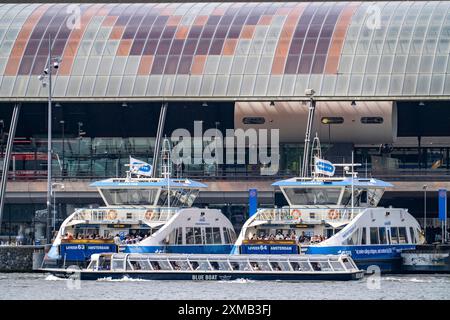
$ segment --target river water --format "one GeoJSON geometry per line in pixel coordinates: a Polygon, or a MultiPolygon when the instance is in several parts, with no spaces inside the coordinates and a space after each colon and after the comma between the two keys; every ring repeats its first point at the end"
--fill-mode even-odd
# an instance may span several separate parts
{"type": "Polygon", "coordinates": [[[345,282],[307,282],[255,281],[243,280],[216,282],[172,281],[153,281],[126,279],[118,280],[86,281],[63,280],[48,274],[30,273],[0,273],[0,300],[9,299],[142,299],[192,299],[196,300],[207,299],[349,299],[366,299],[370,300],[391,299],[450,299],[450,275],[385,275],[376,278],[370,277],[357,281],[345,282]]]}

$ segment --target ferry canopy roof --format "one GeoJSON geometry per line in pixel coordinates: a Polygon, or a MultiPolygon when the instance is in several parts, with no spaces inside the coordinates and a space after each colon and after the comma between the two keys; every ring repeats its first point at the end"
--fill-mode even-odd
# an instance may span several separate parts
{"type": "Polygon", "coordinates": [[[192,189],[205,188],[208,186],[207,185],[193,180],[187,179],[169,179],[169,183],[166,179],[161,178],[159,179],[144,179],[140,180],[136,179],[130,180],[128,181],[124,179],[108,179],[95,182],[89,185],[92,187],[103,188],[154,188],[167,187],[168,185],[172,188],[181,188],[185,189],[192,188],[192,189]]]}
{"type": "MultiPolygon", "coordinates": [[[[352,185],[352,178],[344,178],[341,180],[329,180],[325,179],[315,180],[303,180],[300,178],[289,178],[291,179],[281,180],[276,182],[272,184],[272,186],[285,187],[344,187],[352,185]]],[[[393,185],[387,182],[380,180],[372,178],[368,179],[364,178],[354,178],[353,183],[354,187],[363,187],[382,188],[393,187],[393,185]]]]}

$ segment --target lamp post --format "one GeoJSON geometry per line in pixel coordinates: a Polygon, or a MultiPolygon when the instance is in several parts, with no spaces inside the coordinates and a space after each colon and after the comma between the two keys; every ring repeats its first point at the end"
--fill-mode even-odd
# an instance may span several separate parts
{"type": "Polygon", "coordinates": [[[425,242],[426,240],[426,228],[427,210],[427,185],[423,185],[424,195],[424,224],[423,222],[424,228],[424,232],[425,242]]]}
{"type": "Polygon", "coordinates": [[[60,60],[58,57],[52,58],[51,52],[52,50],[52,41],[51,36],[49,33],[48,44],[48,54],[47,67],[43,71],[39,78],[42,82],[43,87],[48,86],[48,130],[47,153],[47,197],[46,201],[47,209],[47,223],[46,234],[47,242],[50,243],[51,214],[51,195],[52,159],[52,94],[52,75],[53,69],[58,69],[60,60]],[[48,78],[48,82],[45,82],[46,78],[48,78]]]}
{"type": "Polygon", "coordinates": [[[63,168],[62,173],[61,175],[64,176],[65,172],[65,135],[64,137],[65,131],[65,122],[64,120],[60,120],[62,135],[62,170],[63,168]]]}

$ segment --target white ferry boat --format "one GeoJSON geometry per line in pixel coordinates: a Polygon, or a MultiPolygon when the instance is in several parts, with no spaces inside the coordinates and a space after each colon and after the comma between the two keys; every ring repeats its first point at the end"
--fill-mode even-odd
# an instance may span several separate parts
{"type": "Polygon", "coordinates": [[[70,268],[64,269],[41,269],[41,271],[48,272],[58,277],[65,278],[74,277],[81,280],[110,280],[121,279],[164,280],[224,281],[241,279],[262,280],[331,280],[335,281],[356,280],[363,278],[363,271],[359,270],[350,257],[343,255],[332,255],[328,256],[316,255],[291,256],[255,255],[225,255],[143,254],[105,253],[107,254],[93,254],[89,266],[85,269],[70,268]]]}
{"type": "Polygon", "coordinates": [[[129,178],[113,178],[92,183],[91,186],[97,189],[106,205],[99,208],[81,208],[72,213],[62,224],[53,243],[47,259],[55,259],[59,261],[58,265],[68,265],[75,262],[87,262],[93,253],[110,252],[141,253],[161,252],[174,253],[229,253],[236,238],[232,224],[218,209],[192,207],[200,189],[205,188],[205,184],[188,179],[156,178],[129,178]]]}
{"type": "Polygon", "coordinates": [[[356,173],[349,169],[352,165],[347,164],[342,177],[313,175],[309,178],[293,178],[276,182],[272,186],[279,187],[289,206],[273,209],[260,209],[244,223],[234,249],[234,253],[251,254],[287,253],[326,254],[349,254],[360,268],[366,269],[375,264],[384,272],[400,271],[402,250],[411,250],[424,241],[420,225],[406,209],[377,207],[386,188],[393,186],[389,183],[371,178],[358,178],[356,173]]]}

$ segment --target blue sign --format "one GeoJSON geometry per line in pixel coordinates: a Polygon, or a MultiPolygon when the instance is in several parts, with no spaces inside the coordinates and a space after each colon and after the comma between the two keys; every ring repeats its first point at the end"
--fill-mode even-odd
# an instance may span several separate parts
{"type": "Polygon", "coordinates": [[[438,190],[439,208],[439,220],[441,221],[445,221],[447,217],[447,190],[445,189],[440,189],[438,190]]]}
{"type": "Polygon", "coordinates": [[[252,245],[248,244],[246,245],[241,245],[241,253],[244,254],[298,254],[298,246],[294,245],[276,245],[256,244],[252,245]]]}
{"type": "Polygon", "coordinates": [[[79,244],[73,243],[75,244],[60,244],[60,255],[67,260],[72,261],[85,261],[89,259],[92,254],[96,253],[117,252],[117,246],[114,244],[79,244]]]}
{"type": "Polygon", "coordinates": [[[257,189],[249,189],[249,218],[257,212],[258,203],[257,194],[257,189]]]}

